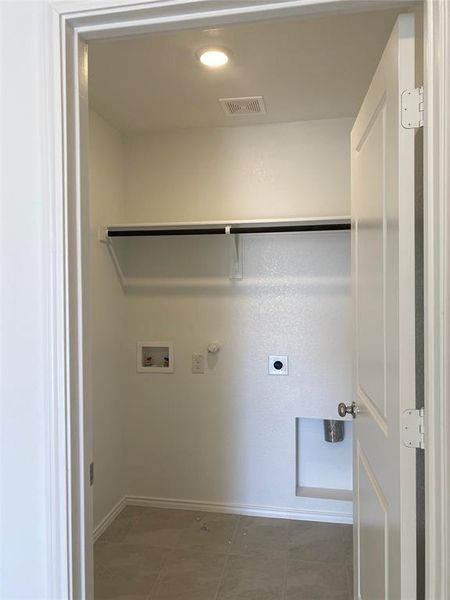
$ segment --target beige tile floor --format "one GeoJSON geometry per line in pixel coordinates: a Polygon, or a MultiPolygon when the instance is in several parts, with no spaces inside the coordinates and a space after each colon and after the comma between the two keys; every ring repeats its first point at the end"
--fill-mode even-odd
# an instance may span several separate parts
{"type": "Polygon", "coordinates": [[[352,596],[352,531],[351,526],[232,515],[137,507],[130,506],[125,508],[95,544],[95,600],[344,600],[350,600],[352,596]]]}

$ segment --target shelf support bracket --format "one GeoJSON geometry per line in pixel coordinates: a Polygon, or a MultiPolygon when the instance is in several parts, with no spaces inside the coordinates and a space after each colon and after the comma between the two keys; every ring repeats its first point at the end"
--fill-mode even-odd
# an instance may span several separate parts
{"type": "Polygon", "coordinates": [[[108,228],[104,226],[100,225],[99,227],[98,225],[97,236],[98,240],[100,243],[104,243],[106,244],[110,243],[110,240],[108,236],[108,228]]]}
{"type": "Polygon", "coordinates": [[[232,280],[239,280],[243,278],[243,266],[242,247],[241,243],[240,236],[235,234],[231,234],[231,226],[225,226],[225,232],[228,237],[229,241],[229,253],[230,271],[229,278],[232,280]]]}
{"type": "Polygon", "coordinates": [[[124,289],[127,284],[126,278],[123,272],[118,258],[115,251],[114,246],[111,239],[108,235],[108,228],[103,226],[98,226],[98,232],[97,236],[99,242],[105,244],[111,257],[122,287],[124,289]]]}

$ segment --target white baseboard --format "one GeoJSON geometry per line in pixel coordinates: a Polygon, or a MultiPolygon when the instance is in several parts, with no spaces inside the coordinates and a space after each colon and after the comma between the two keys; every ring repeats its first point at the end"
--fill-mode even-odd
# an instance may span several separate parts
{"type": "Polygon", "coordinates": [[[155,497],[133,496],[124,496],[101,521],[95,528],[93,535],[95,542],[127,505],[160,508],[231,514],[235,514],[247,516],[257,516],[269,518],[287,519],[344,524],[353,524],[353,515],[351,509],[347,512],[338,512],[309,509],[296,509],[250,505],[217,503],[211,502],[207,503],[193,500],[183,500],[155,497]]]}
{"type": "Polygon", "coordinates": [[[207,503],[198,501],[186,500],[179,500],[164,498],[136,496],[127,496],[125,499],[127,505],[189,510],[197,511],[223,513],[286,519],[347,524],[353,524],[353,516],[351,508],[346,512],[337,512],[309,509],[296,509],[272,507],[235,504],[213,503],[207,503]]]}
{"type": "Polygon", "coordinates": [[[94,542],[98,539],[114,520],[122,511],[128,503],[127,501],[127,497],[124,496],[109,512],[100,522],[94,529],[93,536],[94,542]]]}

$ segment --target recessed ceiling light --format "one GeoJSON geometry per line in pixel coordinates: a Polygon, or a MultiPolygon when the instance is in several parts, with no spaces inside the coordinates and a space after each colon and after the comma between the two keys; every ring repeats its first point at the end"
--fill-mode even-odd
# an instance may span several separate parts
{"type": "Polygon", "coordinates": [[[200,51],[199,55],[199,59],[202,64],[206,66],[211,68],[215,68],[223,66],[227,64],[229,60],[229,56],[225,50],[220,48],[208,48],[200,51]]]}

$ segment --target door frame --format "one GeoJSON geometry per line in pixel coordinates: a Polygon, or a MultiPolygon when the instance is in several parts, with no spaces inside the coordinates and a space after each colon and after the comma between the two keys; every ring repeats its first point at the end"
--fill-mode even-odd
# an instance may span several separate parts
{"type": "Polygon", "coordinates": [[[447,433],[450,426],[449,352],[450,348],[450,276],[450,215],[448,204],[450,188],[450,4],[447,0],[427,0],[425,6],[425,41],[424,82],[426,93],[426,104],[424,138],[424,296],[425,324],[424,341],[425,363],[425,436],[426,568],[426,600],[450,598],[450,574],[447,569],[450,558],[450,446],[447,433]]]}
{"type": "MultiPolygon", "coordinates": [[[[218,25],[282,17],[332,14],[412,5],[406,0],[294,0],[65,0],[52,0],[46,4],[47,47],[46,56],[46,78],[43,82],[52,111],[48,136],[49,158],[54,176],[50,195],[52,263],[52,323],[51,344],[54,357],[51,376],[55,383],[51,409],[48,447],[51,505],[55,508],[50,532],[54,558],[49,577],[54,598],[91,598],[92,506],[88,472],[92,454],[91,419],[87,408],[89,400],[86,333],[89,329],[84,300],[88,297],[88,277],[83,268],[87,229],[84,225],[87,215],[87,42],[92,39],[209,25],[218,25]]],[[[426,95],[424,167],[425,245],[425,314],[426,490],[426,596],[428,600],[443,600],[450,596],[450,573],[446,572],[450,551],[450,449],[446,437],[446,427],[450,427],[450,406],[448,352],[450,348],[450,280],[447,276],[450,252],[450,222],[446,202],[450,194],[449,165],[450,155],[450,0],[425,0],[425,48],[424,75],[426,95]]]]}

